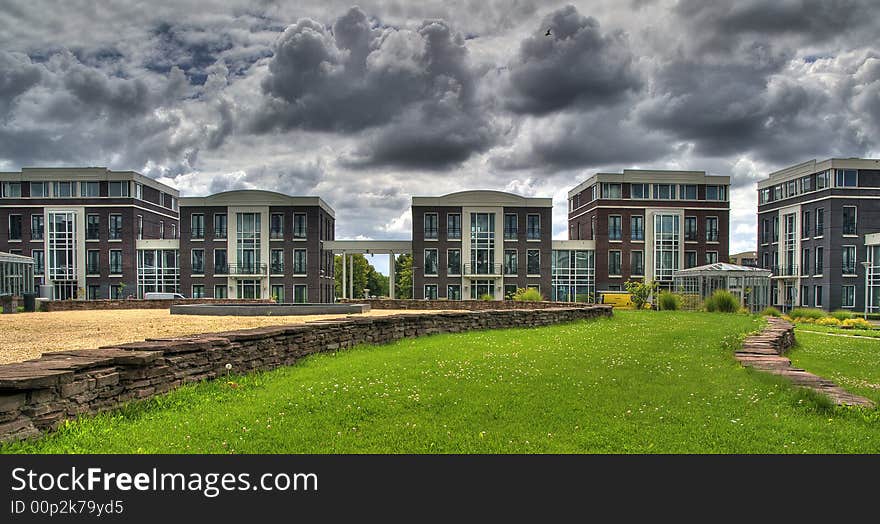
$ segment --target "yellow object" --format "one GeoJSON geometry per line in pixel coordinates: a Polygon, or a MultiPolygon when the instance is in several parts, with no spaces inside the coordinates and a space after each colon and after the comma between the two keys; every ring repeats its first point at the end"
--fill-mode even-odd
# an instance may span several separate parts
{"type": "Polygon", "coordinates": [[[634,307],[630,293],[621,292],[617,293],[613,292],[609,293],[607,292],[602,294],[602,303],[612,305],[616,308],[625,309],[634,307]]]}

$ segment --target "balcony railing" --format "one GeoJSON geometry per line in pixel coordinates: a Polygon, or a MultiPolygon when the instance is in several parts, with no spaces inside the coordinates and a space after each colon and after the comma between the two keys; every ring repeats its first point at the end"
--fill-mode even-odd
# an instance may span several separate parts
{"type": "Polygon", "coordinates": [[[684,235],[685,241],[697,241],[698,236],[696,230],[686,230],[684,235]]]}
{"type": "Polygon", "coordinates": [[[122,229],[120,228],[112,228],[109,232],[109,238],[112,240],[117,240],[122,238],[122,229]]]}
{"type": "Polygon", "coordinates": [[[447,268],[447,274],[450,275],[461,275],[461,265],[459,264],[450,264],[447,268]]]}
{"type": "Polygon", "coordinates": [[[799,276],[798,271],[798,265],[778,265],[770,267],[773,276],[779,277],[783,276],[788,277],[799,276]]]}
{"type": "Polygon", "coordinates": [[[527,239],[530,240],[539,240],[541,237],[541,229],[539,228],[529,228],[527,231],[527,239]]]}
{"type": "Polygon", "coordinates": [[[516,240],[518,236],[518,229],[510,228],[505,228],[504,231],[504,239],[507,240],[516,240]]]}
{"type": "Polygon", "coordinates": [[[268,269],[267,264],[230,264],[227,266],[228,270],[226,274],[231,275],[265,275],[268,269]]]}
{"type": "Polygon", "coordinates": [[[89,225],[86,229],[86,238],[90,240],[99,239],[99,232],[100,230],[98,225],[89,225]]]}
{"type": "Polygon", "coordinates": [[[718,231],[709,230],[707,233],[706,237],[706,241],[711,242],[717,242],[718,240],[718,231]]]}
{"type": "Polygon", "coordinates": [[[192,265],[192,272],[193,274],[202,275],[205,273],[204,264],[200,264],[196,265],[192,265]]]}
{"type": "Polygon", "coordinates": [[[424,238],[427,239],[437,239],[438,237],[438,228],[425,228],[424,233],[424,238]]]}
{"type": "Polygon", "coordinates": [[[272,239],[282,239],[284,238],[284,234],[282,229],[278,229],[272,228],[274,229],[270,229],[270,233],[269,238],[272,239]]]}
{"type": "Polygon", "coordinates": [[[226,263],[215,263],[214,266],[214,274],[217,275],[223,275],[228,274],[229,270],[229,265],[226,263]]]}
{"type": "Polygon", "coordinates": [[[217,239],[223,239],[227,237],[227,229],[225,228],[215,228],[214,233],[214,238],[217,239]]]}
{"type": "Polygon", "coordinates": [[[495,264],[483,263],[473,264],[464,264],[463,275],[474,275],[478,276],[483,275],[501,275],[503,267],[501,263],[495,264]]]}
{"type": "Polygon", "coordinates": [[[856,235],[856,224],[854,223],[844,223],[842,230],[842,234],[845,235],[856,235]]]}
{"type": "Polygon", "coordinates": [[[190,238],[193,239],[204,239],[205,236],[205,232],[204,228],[200,228],[196,227],[198,228],[192,228],[191,230],[191,234],[190,238]]]}
{"type": "Polygon", "coordinates": [[[461,233],[462,233],[460,228],[448,228],[447,233],[448,240],[449,239],[461,239],[461,233]]]}
{"type": "Polygon", "coordinates": [[[842,274],[847,275],[853,275],[857,274],[857,270],[855,265],[853,264],[851,265],[843,265],[842,268],[842,274]]]}
{"type": "Polygon", "coordinates": [[[270,266],[270,273],[273,274],[283,274],[284,272],[284,264],[282,263],[271,263],[270,266]]]}

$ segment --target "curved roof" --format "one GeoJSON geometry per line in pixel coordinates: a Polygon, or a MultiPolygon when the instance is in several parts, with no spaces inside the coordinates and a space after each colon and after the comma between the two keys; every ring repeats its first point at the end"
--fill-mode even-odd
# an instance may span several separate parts
{"type": "Polygon", "coordinates": [[[711,264],[680,270],[676,271],[673,276],[692,276],[719,275],[738,276],[738,274],[745,274],[755,276],[771,276],[771,270],[748,266],[744,266],[721,262],[711,264]]]}
{"type": "Polygon", "coordinates": [[[412,196],[412,206],[505,206],[552,207],[552,198],[536,198],[526,197],[512,193],[495,190],[466,190],[436,197],[424,196],[412,196]]]}
{"type": "Polygon", "coordinates": [[[335,218],[335,211],[318,196],[292,196],[278,192],[258,189],[236,189],[199,197],[185,197],[180,199],[180,207],[215,206],[293,206],[297,207],[310,206],[320,206],[329,214],[335,218]]]}

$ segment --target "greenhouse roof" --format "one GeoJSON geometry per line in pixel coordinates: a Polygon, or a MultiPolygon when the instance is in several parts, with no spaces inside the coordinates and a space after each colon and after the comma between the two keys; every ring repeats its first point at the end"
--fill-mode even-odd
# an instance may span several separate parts
{"type": "Polygon", "coordinates": [[[674,276],[692,276],[715,275],[744,276],[744,275],[763,276],[770,277],[771,271],[767,269],[748,266],[744,266],[721,262],[675,271],[674,276]]]}

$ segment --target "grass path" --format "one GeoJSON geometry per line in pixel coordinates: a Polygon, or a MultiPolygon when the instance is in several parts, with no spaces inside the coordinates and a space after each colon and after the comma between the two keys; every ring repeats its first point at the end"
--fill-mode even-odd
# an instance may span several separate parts
{"type": "Polygon", "coordinates": [[[310,357],[296,365],[271,372],[235,378],[235,388],[221,380],[191,386],[119,411],[79,421],[40,441],[14,444],[0,448],[2,452],[179,453],[624,453],[635,452],[694,453],[783,453],[880,452],[877,412],[825,408],[807,394],[771,377],[744,369],[733,358],[733,351],[747,333],[758,330],[763,321],[749,316],[686,312],[620,311],[613,318],[540,328],[529,328],[434,336],[310,357]]]}

